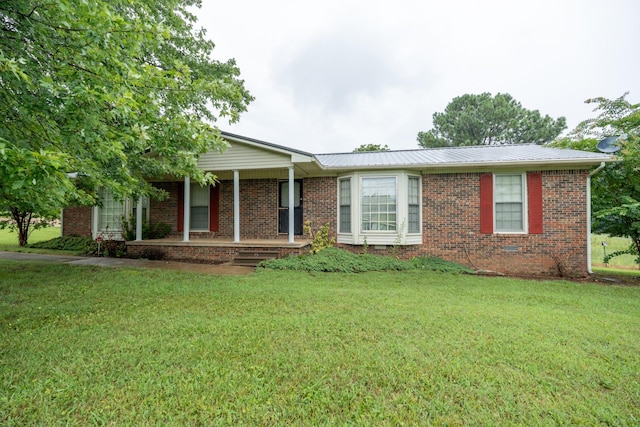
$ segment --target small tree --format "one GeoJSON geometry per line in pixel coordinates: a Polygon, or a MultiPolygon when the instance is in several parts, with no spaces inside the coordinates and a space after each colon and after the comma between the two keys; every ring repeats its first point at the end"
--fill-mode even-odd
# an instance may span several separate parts
{"type": "Polygon", "coordinates": [[[386,151],[390,151],[389,147],[385,144],[386,145],[374,144],[362,144],[357,148],[352,151],[355,152],[367,152],[386,151]]]}
{"type": "Polygon", "coordinates": [[[627,250],[610,254],[607,259],[624,253],[636,255],[636,262],[640,264],[640,104],[633,104],[626,100],[627,94],[613,100],[602,98],[589,99],[585,102],[598,105],[595,109],[600,114],[595,118],[581,122],[574,133],[583,136],[605,136],[626,134],[626,139],[620,139],[621,150],[618,154],[620,161],[609,164],[592,178],[592,191],[593,227],[594,231],[614,236],[631,238],[632,243],[627,250]]]}

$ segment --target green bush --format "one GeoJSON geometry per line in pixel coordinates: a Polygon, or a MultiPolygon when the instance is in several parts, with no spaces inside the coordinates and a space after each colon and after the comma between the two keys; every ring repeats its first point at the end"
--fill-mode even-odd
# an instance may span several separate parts
{"type": "Polygon", "coordinates": [[[446,261],[440,258],[434,257],[425,256],[421,257],[418,257],[411,260],[411,264],[418,269],[437,272],[450,273],[472,273],[473,271],[462,265],[457,263],[446,261]]]}
{"type": "MultiPolygon", "coordinates": [[[[151,224],[148,220],[144,219],[142,223],[142,237],[144,240],[151,239],[159,239],[168,235],[171,231],[171,225],[162,222],[151,224]]],[[[128,218],[124,217],[122,218],[123,238],[127,241],[135,240],[136,236],[136,219],[133,215],[128,218]]]]}
{"type": "Polygon", "coordinates": [[[89,237],[82,237],[75,235],[67,235],[44,241],[35,243],[28,245],[29,247],[42,249],[63,250],[74,251],[86,254],[92,254],[97,252],[97,243],[89,237]]]}
{"type": "Polygon", "coordinates": [[[472,271],[459,264],[446,261],[439,258],[425,257],[415,258],[410,261],[400,260],[394,257],[366,254],[358,254],[332,247],[324,249],[316,254],[309,254],[294,256],[278,259],[267,260],[260,263],[257,267],[276,270],[288,270],[314,272],[331,272],[354,273],[373,271],[394,271],[418,269],[437,272],[460,273],[471,273],[472,271]]]}
{"type": "Polygon", "coordinates": [[[29,245],[28,246],[32,248],[56,250],[60,250],[73,251],[85,255],[99,256],[118,257],[122,257],[126,255],[126,247],[124,242],[120,241],[105,239],[100,246],[96,241],[89,237],[82,237],[75,235],[67,235],[29,245]]]}
{"type": "Polygon", "coordinates": [[[323,250],[315,254],[308,254],[296,256],[291,256],[281,259],[267,260],[260,263],[258,267],[280,270],[290,270],[314,272],[335,272],[352,273],[372,271],[408,270],[414,268],[409,261],[404,261],[389,257],[366,254],[356,254],[336,248],[331,247],[323,250]]]}

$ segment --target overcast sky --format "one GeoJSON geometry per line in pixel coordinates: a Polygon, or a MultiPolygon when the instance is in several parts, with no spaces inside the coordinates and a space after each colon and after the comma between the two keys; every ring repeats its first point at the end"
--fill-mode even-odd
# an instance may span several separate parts
{"type": "Polygon", "coordinates": [[[584,104],[585,99],[600,96],[615,98],[629,91],[628,100],[640,103],[640,0],[538,0],[525,2],[509,0],[405,0],[385,1],[325,0],[318,2],[283,0],[245,0],[221,1],[203,0],[203,8],[197,11],[199,23],[216,44],[215,60],[235,58],[247,87],[256,99],[236,125],[222,120],[217,123],[222,130],[314,153],[347,152],[363,144],[386,144],[392,149],[417,149],[416,133],[432,129],[432,114],[442,111],[453,98],[468,93],[509,93],[526,108],[554,117],[565,116],[570,130],[583,119],[592,117],[593,106],[584,104]]]}

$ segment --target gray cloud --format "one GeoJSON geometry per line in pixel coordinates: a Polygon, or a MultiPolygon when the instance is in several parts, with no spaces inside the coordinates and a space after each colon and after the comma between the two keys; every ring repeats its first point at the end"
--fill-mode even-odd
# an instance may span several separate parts
{"type": "Polygon", "coordinates": [[[299,108],[317,108],[321,110],[341,112],[350,109],[355,101],[361,96],[374,97],[384,90],[400,85],[403,79],[400,72],[389,59],[390,50],[373,35],[355,34],[345,31],[339,31],[318,36],[302,46],[291,57],[282,59],[280,68],[276,74],[276,83],[291,92],[299,108]]]}

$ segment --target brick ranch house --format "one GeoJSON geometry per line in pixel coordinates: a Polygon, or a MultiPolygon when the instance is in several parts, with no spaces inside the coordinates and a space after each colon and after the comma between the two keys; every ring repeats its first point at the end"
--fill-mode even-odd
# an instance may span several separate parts
{"type": "Polygon", "coordinates": [[[327,223],[340,248],[362,253],[364,244],[370,253],[389,254],[391,250],[402,258],[427,255],[458,262],[476,269],[499,271],[508,274],[566,275],[583,276],[590,272],[590,176],[613,157],[609,155],[531,145],[469,147],[333,154],[313,154],[254,139],[222,132],[230,147],[222,153],[208,153],[200,158],[198,166],[215,174],[219,181],[215,186],[202,187],[186,178],[153,181],[153,185],[166,191],[169,197],[162,201],[117,202],[105,191],[102,207],[71,207],[63,210],[62,235],[121,237],[120,217],[134,214],[138,225],[136,240],[127,242],[127,253],[133,257],[151,250],[162,251],[165,259],[218,263],[249,255],[270,254],[276,256],[304,253],[310,240],[303,233],[303,223],[309,220],[314,230],[327,223]],[[151,223],[163,222],[171,226],[171,233],[164,239],[142,240],[141,225],[143,216],[151,223]]]}

